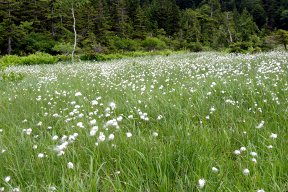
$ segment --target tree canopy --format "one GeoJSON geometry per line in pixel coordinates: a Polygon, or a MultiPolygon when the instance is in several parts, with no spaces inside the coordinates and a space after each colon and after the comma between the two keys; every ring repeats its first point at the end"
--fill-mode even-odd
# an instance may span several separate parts
{"type": "Polygon", "coordinates": [[[29,1],[23,0],[0,0],[0,55],[11,54],[26,55],[37,52],[45,52],[51,54],[68,53],[72,51],[84,52],[88,53],[130,51],[141,49],[145,49],[145,44],[153,38],[157,38],[168,47],[172,49],[190,48],[196,45],[218,49],[231,46],[236,43],[254,43],[256,37],[265,44],[265,37],[278,30],[288,30],[288,4],[286,0],[210,0],[80,0],[33,0],[29,1]]]}

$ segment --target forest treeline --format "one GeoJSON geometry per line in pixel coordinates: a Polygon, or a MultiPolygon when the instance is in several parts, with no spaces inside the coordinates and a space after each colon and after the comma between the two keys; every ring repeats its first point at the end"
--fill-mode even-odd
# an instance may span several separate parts
{"type": "Polygon", "coordinates": [[[278,41],[286,47],[288,36],[288,0],[282,0],[0,0],[0,55],[12,54],[19,55],[27,55],[37,52],[44,52],[52,55],[69,53],[76,47],[76,53],[82,54],[111,53],[128,51],[169,49],[173,50],[188,49],[192,51],[199,51],[207,49],[223,50],[228,48],[232,51],[250,50],[255,51],[269,49],[274,41],[278,41]]]}

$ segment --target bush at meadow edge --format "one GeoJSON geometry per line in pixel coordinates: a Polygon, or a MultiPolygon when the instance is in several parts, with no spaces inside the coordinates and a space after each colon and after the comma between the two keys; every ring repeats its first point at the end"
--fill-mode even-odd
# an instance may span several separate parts
{"type": "Polygon", "coordinates": [[[56,57],[46,53],[37,52],[39,53],[37,53],[26,56],[23,57],[14,55],[7,55],[0,58],[0,64],[3,68],[15,65],[23,65],[42,64],[52,64],[58,62],[59,59],[56,57]]]}

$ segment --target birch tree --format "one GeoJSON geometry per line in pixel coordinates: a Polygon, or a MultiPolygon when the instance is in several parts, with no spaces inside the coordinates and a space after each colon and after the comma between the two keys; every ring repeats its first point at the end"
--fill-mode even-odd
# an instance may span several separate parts
{"type": "Polygon", "coordinates": [[[58,0],[57,3],[63,10],[70,10],[73,20],[73,24],[74,40],[73,48],[71,56],[72,62],[73,64],[74,62],[74,56],[77,44],[77,39],[76,22],[75,9],[79,8],[83,6],[88,3],[89,3],[89,0],[58,0]]]}

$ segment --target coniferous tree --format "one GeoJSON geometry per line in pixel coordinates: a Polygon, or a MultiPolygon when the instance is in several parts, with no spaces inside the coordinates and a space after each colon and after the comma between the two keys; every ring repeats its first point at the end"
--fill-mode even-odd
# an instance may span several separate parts
{"type": "Polygon", "coordinates": [[[112,28],[118,36],[125,38],[129,37],[129,33],[130,35],[132,31],[132,24],[130,19],[128,15],[128,12],[126,2],[125,0],[112,0],[111,9],[110,11],[113,24],[112,23],[112,28]]]}
{"type": "Polygon", "coordinates": [[[255,35],[259,30],[256,24],[253,19],[253,18],[250,14],[245,8],[242,13],[239,16],[235,17],[235,21],[237,33],[237,40],[240,41],[249,41],[250,36],[255,35]]]}
{"type": "Polygon", "coordinates": [[[180,31],[179,36],[180,34],[180,39],[184,39],[189,42],[199,42],[201,37],[201,26],[199,21],[198,18],[199,13],[196,11],[192,9],[186,9],[186,10],[182,12],[180,23],[180,31]]]}
{"type": "Polygon", "coordinates": [[[151,17],[150,19],[156,22],[156,25],[158,29],[164,29],[167,34],[170,35],[178,31],[178,28],[180,16],[180,11],[174,0],[153,0],[151,4],[151,17]]]}
{"type": "Polygon", "coordinates": [[[144,9],[140,6],[138,6],[137,10],[136,8],[136,13],[134,21],[134,37],[137,38],[144,39],[148,32],[149,26],[149,19],[144,9]]]}

